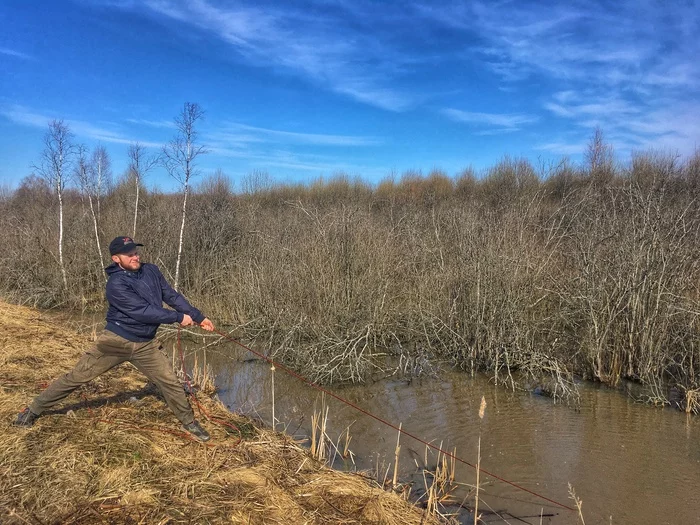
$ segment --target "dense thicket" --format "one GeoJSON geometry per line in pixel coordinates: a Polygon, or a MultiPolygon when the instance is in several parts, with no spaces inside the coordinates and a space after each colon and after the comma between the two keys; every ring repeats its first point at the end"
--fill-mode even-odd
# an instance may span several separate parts
{"type": "MultiPolygon", "coordinates": [[[[700,384],[700,153],[683,162],[666,154],[647,153],[635,156],[628,166],[614,166],[607,157],[590,156],[585,168],[563,164],[539,173],[525,160],[505,159],[478,178],[468,171],[455,179],[438,172],[423,176],[413,173],[372,186],[342,176],[301,186],[270,186],[259,173],[248,178],[243,193],[235,194],[222,176],[203,181],[190,198],[179,289],[217,321],[237,326],[240,334],[269,346],[272,353],[323,381],[360,380],[389,371],[411,374],[426,372],[439,357],[466,369],[488,370],[499,381],[549,377],[552,394],[565,395],[575,374],[612,385],[627,377],[653,387],[654,396],[663,401],[670,381],[694,399],[700,384]]],[[[63,287],[54,246],[58,234],[53,191],[39,179],[27,178],[15,192],[5,192],[0,199],[0,293],[11,300],[34,305],[103,308],[104,275],[94,241],[92,219],[85,196],[69,190],[64,194],[64,250],[68,288],[63,287]]],[[[181,195],[141,190],[138,240],[146,244],[144,259],[159,264],[166,275],[175,271],[181,195]]],[[[103,242],[132,230],[135,181],[126,177],[101,199],[99,225],[103,242]]]]}

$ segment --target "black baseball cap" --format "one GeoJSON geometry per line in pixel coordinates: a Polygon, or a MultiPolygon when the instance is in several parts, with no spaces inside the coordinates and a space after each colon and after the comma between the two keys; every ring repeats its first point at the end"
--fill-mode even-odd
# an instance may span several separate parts
{"type": "Polygon", "coordinates": [[[115,255],[123,253],[127,253],[135,249],[140,246],[143,246],[143,244],[137,243],[130,237],[126,236],[120,236],[112,240],[109,246],[110,255],[115,255]]]}

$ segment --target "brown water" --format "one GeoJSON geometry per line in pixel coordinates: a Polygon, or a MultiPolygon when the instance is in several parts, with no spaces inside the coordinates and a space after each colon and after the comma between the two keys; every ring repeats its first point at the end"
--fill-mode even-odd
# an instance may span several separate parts
{"type": "MultiPolygon", "coordinates": [[[[494,385],[485,377],[472,378],[464,373],[445,371],[440,378],[417,381],[383,381],[367,386],[332,388],[334,393],[432,443],[449,450],[456,448],[456,456],[475,464],[478,438],[481,434],[482,468],[556,501],[573,507],[568,488],[570,483],[581,500],[586,524],[700,524],[700,419],[671,409],[659,409],[639,404],[617,391],[581,384],[581,411],[554,404],[551,399],[525,393],[512,393],[494,385]],[[487,404],[483,422],[477,416],[482,395],[487,404]]],[[[271,366],[232,345],[207,350],[207,361],[215,371],[222,401],[234,410],[257,417],[271,424],[271,366]]],[[[335,440],[349,426],[356,468],[383,472],[393,463],[397,432],[331,398],[327,400],[329,411],[329,435],[335,440]]],[[[482,474],[481,505],[487,523],[578,523],[576,514],[482,474]],[[488,511],[499,512],[507,521],[488,511]],[[555,515],[540,519],[540,513],[555,515]]],[[[275,373],[275,412],[278,427],[298,437],[309,437],[314,404],[320,404],[320,393],[278,369],[275,373]]],[[[399,475],[404,481],[424,479],[417,465],[423,467],[425,446],[403,435],[399,475]]],[[[455,476],[458,482],[474,484],[474,469],[458,463],[455,476]]],[[[428,468],[436,461],[434,452],[428,455],[428,468]]],[[[460,502],[465,496],[466,488],[455,492],[460,502]]],[[[420,494],[420,483],[416,483],[415,494],[420,494]]]]}

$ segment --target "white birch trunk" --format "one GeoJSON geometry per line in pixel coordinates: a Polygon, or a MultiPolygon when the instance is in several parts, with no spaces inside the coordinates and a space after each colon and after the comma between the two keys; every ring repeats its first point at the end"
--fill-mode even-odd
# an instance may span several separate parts
{"type": "Polygon", "coordinates": [[[184,233],[185,224],[186,218],[186,211],[187,199],[189,191],[189,185],[186,179],[184,190],[184,194],[182,210],[182,218],[180,231],[179,236],[178,254],[177,255],[175,275],[174,280],[174,284],[173,289],[178,290],[179,272],[182,252],[184,233]]]}
{"type": "Polygon", "coordinates": [[[61,179],[59,175],[58,179],[57,190],[59,202],[59,239],[58,244],[59,262],[60,270],[61,270],[64,287],[66,291],[68,290],[67,277],[63,257],[63,205],[61,183],[61,179]]]}
{"type": "Polygon", "coordinates": [[[134,218],[133,223],[132,238],[136,237],[137,220],[138,214],[139,197],[140,187],[140,182],[139,177],[137,174],[135,178],[136,180],[136,188],[135,203],[134,218]]]}
{"type": "MultiPolygon", "coordinates": [[[[102,188],[103,176],[103,159],[99,158],[97,164],[97,170],[96,193],[96,197],[97,215],[92,209],[92,201],[90,201],[91,210],[93,215],[94,220],[96,216],[99,220],[100,214],[100,205],[102,188]]],[[[103,261],[101,251],[99,248],[99,238],[98,240],[98,249],[100,252],[100,260],[103,261]]],[[[97,220],[95,220],[95,228],[97,233],[97,220]]]]}
{"type": "MultiPolygon", "coordinates": [[[[93,204],[91,195],[88,195],[89,202],[93,221],[96,244],[99,256],[100,266],[100,271],[102,271],[102,266],[104,262],[103,254],[101,249],[98,226],[98,222],[97,218],[93,204]]],[[[107,280],[107,276],[103,274],[105,281],[107,280]]],[[[99,198],[98,200],[98,206],[99,204],[99,198]]]]}

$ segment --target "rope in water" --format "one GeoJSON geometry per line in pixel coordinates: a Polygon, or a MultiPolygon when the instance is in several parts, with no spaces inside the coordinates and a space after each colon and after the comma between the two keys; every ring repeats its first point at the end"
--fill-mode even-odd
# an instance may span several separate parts
{"type": "MultiPolygon", "coordinates": [[[[550,503],[567,510],[575,511],[575,509],[504,478],[477,466],[439,447],[434,445],[419,437],[347,400],[279,363],[267,356],[254,350],[225,333],[215,329],[215,333],[266,361],[275,367],[283,370],[288,374],[315,389],[335,399],[361,413],[438,452],[456,461],[478,470],[488,476],[550,503]]],[[[178,348],[180,345],[180,331],[178,327],[178,348]]]]}

